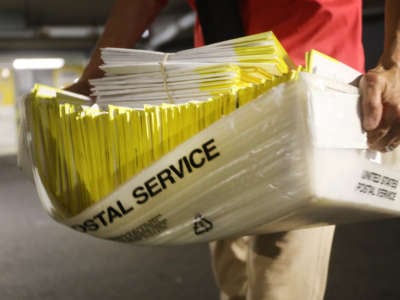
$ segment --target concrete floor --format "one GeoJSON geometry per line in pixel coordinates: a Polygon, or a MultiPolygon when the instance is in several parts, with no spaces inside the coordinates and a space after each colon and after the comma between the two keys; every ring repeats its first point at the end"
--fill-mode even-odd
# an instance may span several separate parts
{"type": "Polygon", "coordinates": [[[327,290],[325,300],[396,300],[400,299],[400,287],[399,283],[400,273],[400,219],[389,220],[359,224],[337,226],[333,245],[327,290]]]}
{"type": "Polygon", "coordinates": [[[167,248],[134,247],[129,245],[105,241],[82,235],[56,223],[46,215],[37,197],[34,187],[15,166],[15,157],[0,157],[0,300],[47,300],[73,299],[78,300],[135,299],[148,300],[189,299],[193,300],[216,299],[218,293],[214,283],[209,263],[208,246],[202,245],[167,248]]]}

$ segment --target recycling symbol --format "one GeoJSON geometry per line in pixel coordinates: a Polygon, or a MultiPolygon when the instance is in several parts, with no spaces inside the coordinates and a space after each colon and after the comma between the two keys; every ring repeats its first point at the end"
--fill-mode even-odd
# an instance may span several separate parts
{"type": "Polygon", "coordinates": [[[213,223],[202,215],[197,213],[194,219],[194,223],[193,226],[194,232],[196,235],[200,235],[205,233],[213,229],[213,223]]]}

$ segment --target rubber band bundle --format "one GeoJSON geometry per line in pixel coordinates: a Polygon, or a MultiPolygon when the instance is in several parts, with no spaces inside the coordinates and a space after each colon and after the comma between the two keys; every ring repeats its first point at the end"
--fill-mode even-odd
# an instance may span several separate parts
{"type": "MultiPolygon", "coordinates": [[[[257,232],[272,232],[317,225],[399,214],[398,185],[400,178],[392,165],[382,163],[378,154],[367,150],[366,138],[361,128],[357,109],[359,96],[356,88],[343,82],[303,72],[295,67],[273,33],[269,32],[169,54],[141,50],[106,48],[102,52],[106,77],[91,81],[97,104],[91,104],[87,98],[42,85],[35,86],[26,100],[27,143],[33,166],[33,177],[43,205],[53,218],[76,230],[106,239],[143,244],[173,244],[199,242],[257,232]]],[[[315,51],[308,54],[306,71],[336,68],[352,77],[355,73],[347,67],[315,51]]]]}

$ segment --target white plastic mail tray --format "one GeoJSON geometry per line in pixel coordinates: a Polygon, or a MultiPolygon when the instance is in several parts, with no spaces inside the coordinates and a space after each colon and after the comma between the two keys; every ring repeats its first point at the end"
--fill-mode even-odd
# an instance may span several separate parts
{"type": "MultiPolygon", "coordinates": [[[[400,215],[399,188],[400,173],[395,167],[395,159],[389,164],[382,164],[380,154],[366,150],[366,138],[361,128],[358,107],[359,95],[356,87],[322,79],[310,74],[300,74],[298,81],[281,84],[188,140],[131,179],[107,197],[72,218],[57,220],[79,231],[103,238],[141,244],[180,244],[207,241],[257,232],[270,232],[300,228],[305,226],[357,221],[366,219],[400,215]]],[[[35,178],[39,193],[49,211],[57,215],[36,173],[35,178]]]]}

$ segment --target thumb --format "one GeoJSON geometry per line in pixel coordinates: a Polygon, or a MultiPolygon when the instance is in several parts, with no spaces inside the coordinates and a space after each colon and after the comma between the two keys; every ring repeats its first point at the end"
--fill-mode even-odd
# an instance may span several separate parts
{"type": "Polygon", "coordinates": [[[362,125],[364,130],[368,131],[373,130],[377,128],[382,118],[383,110],[382,96],[384,88],[384,81],[379,74],[370,71],[364,75],[361,79],[359,88],[360,88],[361,99],[362,121],[362,125]]]}

